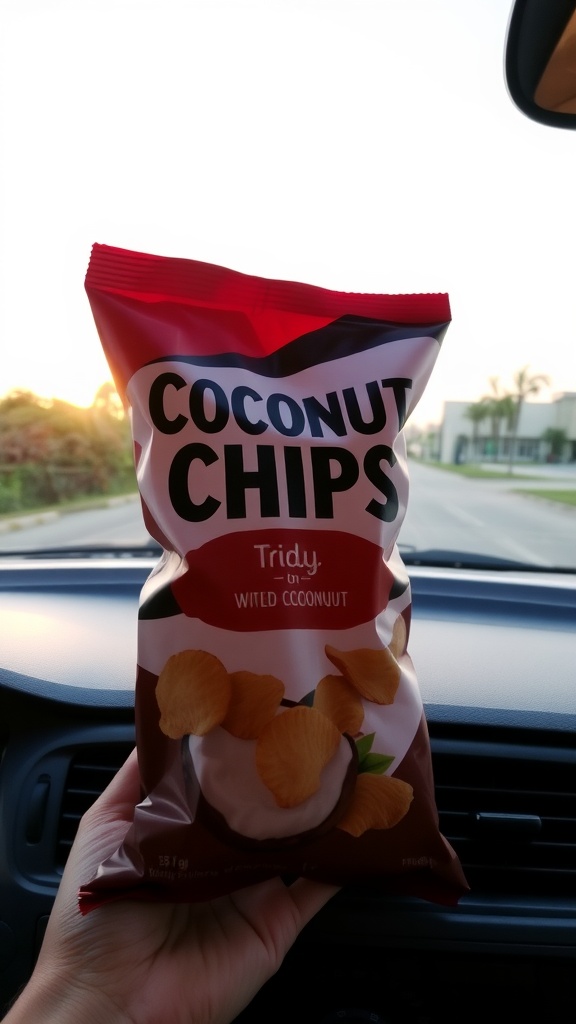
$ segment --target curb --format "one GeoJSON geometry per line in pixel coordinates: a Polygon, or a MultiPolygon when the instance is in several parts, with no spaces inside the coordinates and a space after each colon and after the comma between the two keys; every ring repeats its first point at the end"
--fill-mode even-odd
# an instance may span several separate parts
{"type": "Polygon", "coordinates": [[[138,494],[129,494],[100,499],[91,504],[81,507],[65,507],[61,509],[47,510],[12,516],[8,516],[0,519],[0,534],[18,531],[52,522],[67,514],[95,509],[112,507],[138,500],[138,494]]]}
{"type": "Polygon", "coordinates": [[[40,512],[27,515],[17,516],[0,520],[0,533],[4,533],[13,532],[53,521],[60,517],[61,513],[53,510],[48,512],[40,512]]]}
{"type": "Polygon", "coordinates": [[[545,496],[541,496],[535,493],[526,491],[521,488],[512,489],[511,493],[522,496],[526,500],[532,499],[534,502],[547,505],[549,508],[553,508],[561,511],[567,514],[576,514],[576,506],[568,503],[551,499],[545,496]]]}

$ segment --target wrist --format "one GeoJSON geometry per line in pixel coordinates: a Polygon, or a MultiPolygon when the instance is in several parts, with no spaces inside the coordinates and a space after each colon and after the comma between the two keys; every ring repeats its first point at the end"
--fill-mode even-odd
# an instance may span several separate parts
{"type": "Polygon", "coordinates": [[[129,1018],[113,1005],[105,994],[81,987],[72,981],[68,982],[63,978],[55,978],[37,968],[28,983],[3,1019],[3,1024],[130,1024],[129,1018]]]}

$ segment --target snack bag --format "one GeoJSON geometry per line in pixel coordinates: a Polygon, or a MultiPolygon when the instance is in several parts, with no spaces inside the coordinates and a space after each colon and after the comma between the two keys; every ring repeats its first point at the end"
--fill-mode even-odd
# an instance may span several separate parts
{"type": "Polygon", "coordinates": [[[114,898],[200,902],[274,876],[303,876],[343,885],[358,881],[451,904],[468,888],[458,860],[438,828],[428,735],[419,688],[408,650],[411,604],[409,580],[396,545],[409,494],[403,425],[423,392],[450,319],[448,296],[347,294],[292,282],[268,280],[207,264],[94,245],[86,280],[88,298],[115,384],[131,416],[138,483],[146,526],[165,551],[141,592],[135,715],[143,797],[125,841],[79,894],[82,911],[114,898]]]}

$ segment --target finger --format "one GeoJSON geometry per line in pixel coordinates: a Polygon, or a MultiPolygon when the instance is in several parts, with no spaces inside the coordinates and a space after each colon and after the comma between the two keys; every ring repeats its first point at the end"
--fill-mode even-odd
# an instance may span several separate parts
{"type": "Polygon", "coordinates": [[[93,876],[101,862],[118,848],[124,838],[133,818],[135,804],[140,800],[140,781],[136,749],[134,749],[107,787],[82,817],[64,874],[57,899],[65,900],[68,890],[75,892],[93,876]]]}
{"type": "Polygon", "coordinates": [[[83,817],[83,825],[90,824],[94,821],[99,820],[131,822],[133,818],[134,808],[141,798],[141,789],[137,755],[135,748],[106,788],[83,817]]]}
{"type": "Polygon", "coordinates": [[[338,891],[338,887],[300,878],[288,887],[278,877],[234,892],[230,898],[243,917],[260,937],[265,947],[276,957],[278,965],[302,929],[314,916],[338,891]]]}
{"type": "Polygon", "coordinates": [[[337,886],[306,879],[299,879],[289,886],[289,892],[299,914],[302,928],[341,890],[337,886]]]}

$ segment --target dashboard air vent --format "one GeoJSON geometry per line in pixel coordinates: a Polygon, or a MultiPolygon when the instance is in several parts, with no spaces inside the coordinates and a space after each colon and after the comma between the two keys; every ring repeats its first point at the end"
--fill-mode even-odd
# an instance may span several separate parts
{"type": "Polygon", "coordinates": [[[113,742],[105,745],[89,744],[73,752],[69,765],[61,806],[57,836],[56,865],[60,870],[64,867],[78,827],[81,817],[94,801],[103,791],[126,759],[133,747],[133,743],[113,742]]]}
{"type": "MultiPolygon", "coordinates": [[[[437,802],[441,829],[461,859],[469,883],[475,892],[557,897],[576,893],[576,742],[568,735],[563,743],[544,734],[526,734],[504,730],[435,725],[430,728],[437,802]]],[[[57,841],[57,867],[63,868],[82,816],[108,783],[131,751],[132,743],[116,742],[105,745],[87,745],[72,753],[62,802],[57,841]]]]}
{"type": "Polygon", "coordinates": [[[437,800],[441,830],[459,855],[472,890],[477,892],[554,897],[576,893],[576,745],[570,736],[559,742],[556,734],[551,738],[545,734],[504,737],[497,729],[477,730],[469,737],[454,729],[430,729],[437,800]]]}

